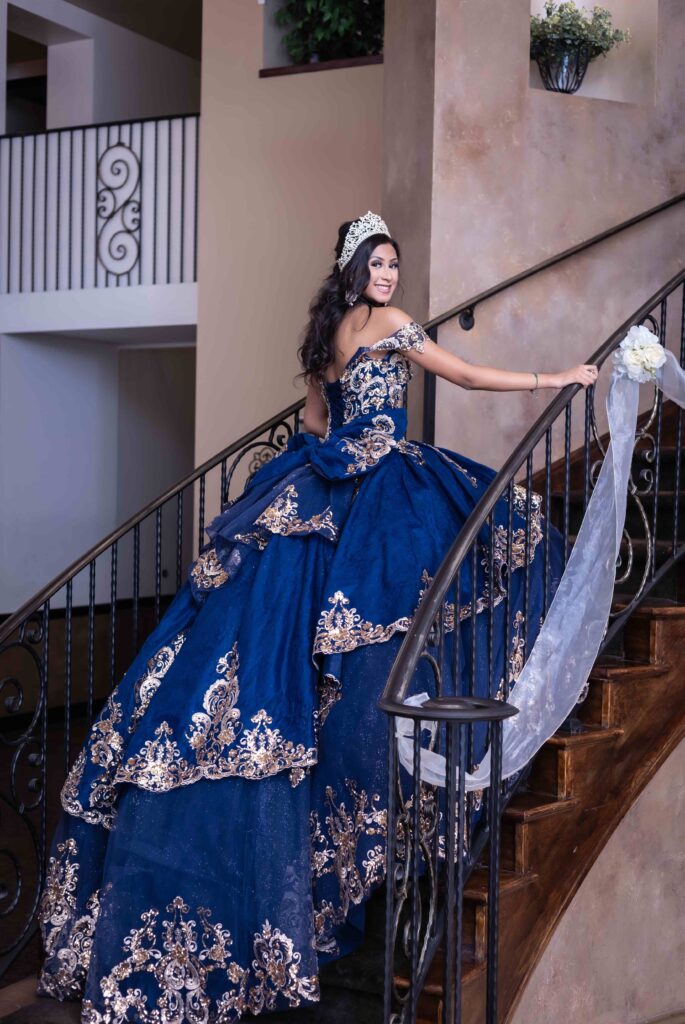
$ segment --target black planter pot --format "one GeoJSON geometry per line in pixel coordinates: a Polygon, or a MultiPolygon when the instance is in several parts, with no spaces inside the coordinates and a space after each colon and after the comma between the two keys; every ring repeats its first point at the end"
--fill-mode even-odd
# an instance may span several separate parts
{"type": "Polygon", "coordinates": [[[557,49],[534,55],[545,88],[552,91],[567,93],[574,93],[579,89],[582,83],[591,58],[591,49],[588,45],[579,44],[575,45],[561,46],[557,49]]]}

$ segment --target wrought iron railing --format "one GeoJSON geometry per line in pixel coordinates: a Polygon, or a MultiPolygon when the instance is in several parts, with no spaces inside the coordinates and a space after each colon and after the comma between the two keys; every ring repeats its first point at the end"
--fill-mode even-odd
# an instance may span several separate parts
{"type": "Polygon", "coordinates": [[[35,932],[35,914],[45,874],[48,841],[59,806],[58,794],[74,755],[99,707],[117,681],[118,666],[135,654],[144,636],[159,622],[162,612],[181,583],[183,571],[202,546],[207,503],[223,504],[237,494],[248,476],[283,447],[299,427],[299,414],[304,402],[297,402],[217,454],[99,543],[0,625],[0,865],[0,978],[35,932]],[[174,580],[165,581],[163,564],[174,564],[174,580]]]}
{"type": "Polygon", "coordinates": [[[0,294],[196,282],[197,190],[199,115],[187,115],[69,128],[0,138],[0,294]]]}
{"type": "MultiPolygon", "coordinates": [[[[476,579],[476,566],[489,566],[491,580],[496,551],[507,550],[506,565],[510,565],[514,541],[511,512],[505,538],[496,535],[495,506],[504,497],[512,510],[518,488],[517,512],[525,511],[523,617],[514,652],[517,670],[521,668],[532,644],[528,632],[531,572],[530,539],[544,512],[544,580],[543,619],[552,597],[549,582],[550,533],[555,523],[566,561],[606,450],[593,386],[584,392],[574,384],[558,394],[509,457],[461,529],[424,596],[392,668],[379,706],[389,714],[389,765],[390,769],[385,1004],[385,1024],[415,1024],[424,987],[440,992],[443,1024],[461,1022],[462,972],[469,955],[462,938],[462,908],[465,883],[487,853],[489,868],[486,1005],[483,1020],[497,1022],[497,960],[500,818],[520,779],[501,783],[501,717],[509,713],[507,694],[518,672],[493,671],[493,649],[509,653],[514,638],[511,618],[512,574],[505,571],[489,591],[478,618],[460,616],[461,579],[476,579]],[[480,797],[464,793],[464,770],[472,771],[474,720],[491,722],[492,784],[480,797]],[[418,780],[422,718],[438,723],[429,745],[447,756],[447,792],[418,780]],[[459,658],[473,667],[483,657],[488,665],[491,704],[473,708],[473,678],[459,671],[459,658]],[[420,711],[406,705],[421,665],[429,666],[436,696],[420,711]],[[396,724],[411,718],[414,772],[400,770],[396,724]],[[574,454],[571,444],[573,422],[578,417],[582,426],[582,444],[574,454]],[[496,613],[496,599],[504,601],[504,615],[496,613]]],[[[659,585],[685,554],[685,533],[680,515],[683,411],[666,406],[656,388],[651,405],[640,417],[636,438],[624,537],[616,573],[615,606],[600,650],[606,651],[636,606],[659,585]]],[[[588,361],[602,367],[633,324],[645,324],[685,362],[685,269],[658,291],[591,356],[588,361]]]]}

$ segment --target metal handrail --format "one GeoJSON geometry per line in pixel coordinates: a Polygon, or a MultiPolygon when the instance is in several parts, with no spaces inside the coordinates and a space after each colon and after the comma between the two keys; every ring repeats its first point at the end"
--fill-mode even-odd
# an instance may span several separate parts
{"type": "MultiPolygon", "coordinates": [[[[485,301],[526,280],[566,260],[583,252],[600,243],[684,201],[685,193],[681,193],[579,243],[564,250],[518,273],[464,301],[430,320],[425,326],[426,332],[432,332],[435,340],[438,327],[458,316],[461,327],[465,330],[471,330],[475,322],[474,312],[476,307],[485,301]]],[[[423,438],[430,443],[434,443],[435,421],[435,375],[425,372],[424,386],[423,438]]]]}
{"type": "Polygon", "coordinates": [[[64,570],[0,625],[0,645],[8,640],[15,630],[79,573],[88,568],[89,564],[170,500],[178,495],[208,472],[274,427],[300,411],[305,406],[302,398],[266,421],[206,461],[110,533],[64,570]]]}
{"type": "Polygon", "coordinates": [[[26,138],[54,134],[122,126],[161,122],[183,118],[201,118],[200,111],[191,111],[187,113],[176,113],[138,118],[133,118],[110,121],[88,123],[49,128],[38,131],[32,131],[0,134],[0,140],[9,140],[19,138],[26,138]]]}

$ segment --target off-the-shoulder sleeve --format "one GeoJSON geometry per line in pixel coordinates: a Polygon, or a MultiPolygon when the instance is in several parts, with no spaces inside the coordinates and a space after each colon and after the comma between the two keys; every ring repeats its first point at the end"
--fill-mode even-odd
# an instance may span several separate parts
{"type": "Polygon", "coordinates": [[[414,320],[401,327],[391,335],[370,347],[369,351],[406,351],[412,349],[420,353],[424,352],[425,341],[429,338],[421,325],[414,320]]]}

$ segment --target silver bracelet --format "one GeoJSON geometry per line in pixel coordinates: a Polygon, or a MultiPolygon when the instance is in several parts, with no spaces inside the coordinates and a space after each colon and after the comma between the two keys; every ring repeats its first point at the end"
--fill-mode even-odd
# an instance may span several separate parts
{"type": "Polygon", "coordinates": [[[538,373],[534,371],[531,371],[533,374],[535,378],[535,385],[533,389],[531,389],[531,393],[533,394],[537,391],[539,386],[539,382],[538,373]]]}

